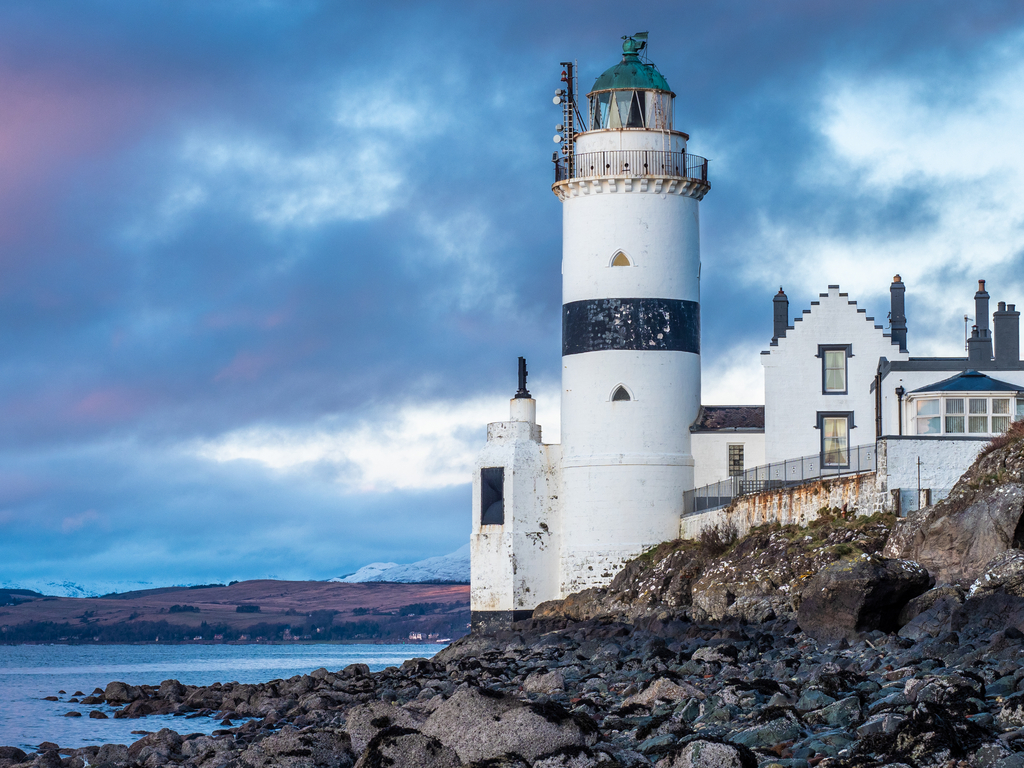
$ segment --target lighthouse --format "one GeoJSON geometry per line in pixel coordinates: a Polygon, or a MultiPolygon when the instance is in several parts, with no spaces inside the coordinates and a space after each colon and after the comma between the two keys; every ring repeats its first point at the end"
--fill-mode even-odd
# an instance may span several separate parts
{"type": "Polygon", "coordinates": [[[563,209],[561,427],[561,544],[559,581],[561,595],[607,583],[623,564],[651,546],[678,536],[683,491],[692,488],[694,467],[689,430],[700,408],[700,285],[699,202],[709,190],[706,160],[687,153],[688,135],[674,128],[674,93],[654,64],[642,58],[647,35],[624,37],[621,61],[602,73],[586,96],[586,105],[577,103],[574,66],[564,63],[563,127],[562,156],[556,156],[554,189],[563,209]]]}
{"type": "Polygon", "coordinates": [[[575,65],[563,61],[562,83],[553,100],[563,108],[556,141],[554,191],[563,209],[561,397],[561,444],[543,444],[534,401],[526,388],[526,361],[520,360],[520,388],[510,402],[509,421],[492,423],[474,475],[471,545],[471,606],[474,628],[482,629],[529,616],[539,603],[609,582],[625,563],[648,548],[679,535],[684,492],[693,488],[694,468],[690,431],[700,409],[700,289],[699,202],[709,190],[706,159],[687,153],[688,136],[673,126],[674,93],[656,66],[645,57],[646,33],[623,38],[621,61],[600,75],[582,102],[578,100],[575,65]]]}

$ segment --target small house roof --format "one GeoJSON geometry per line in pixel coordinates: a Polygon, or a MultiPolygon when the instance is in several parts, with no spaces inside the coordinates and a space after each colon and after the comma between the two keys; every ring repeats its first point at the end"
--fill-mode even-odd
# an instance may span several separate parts
{"type": "Polygon", "coordinates": [[[756,405],[754,406],[701,406],[698,416],[691,428],[691,432],[736,431],[764,432],[764,406],[756,405]]]}
{"type": "Polygon", "coordinates": [[[938,392],[1023,392],[1024,387],[995,379],[987,375],[972,369],[963,372],[938,382],[913,390],[910,394],[938,392]]]}

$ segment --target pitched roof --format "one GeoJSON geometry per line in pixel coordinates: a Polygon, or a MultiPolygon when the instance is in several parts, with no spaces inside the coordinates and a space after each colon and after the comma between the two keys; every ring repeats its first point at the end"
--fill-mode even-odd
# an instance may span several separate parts
{"type": "Polygon", "coordinates": [[[694,423],[690,428],[690,432],[737,431],[764,432],[764,406],[702,406],[694,423]]]}
{"type": "Polygon", "coordinates": [[[972,369],[927,386],[916,389],[911,393],[944,392],[1020,392],[1024,391],[1024,386],[1016,385],[994,379],[987,375],[972,369]]]}

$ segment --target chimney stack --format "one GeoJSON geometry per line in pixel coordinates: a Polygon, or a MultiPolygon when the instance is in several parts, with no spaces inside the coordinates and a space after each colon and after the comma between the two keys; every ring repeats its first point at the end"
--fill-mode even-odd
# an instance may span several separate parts
{"type": "Polygon", "coordinates": [[[902,283],[900,275],[896,274],[890,287],[891,307],[890,315],[891,343],[898,344],[900,352],[907,352],[907,325],[905,311],[905,284],[902,283]]]}
{"type": "Polygon", "coordinates": [[[968,358],[971,363],[983,365],[991,364],[993,355],[992,338],[989,326],[989,295],[985,289],[985,280],[979,280],[979,286],[975,298],[976,307],[975,322],[968,344],[968,358]]]}
{"type": "Polygon", "coordinates": [[[780,289],[773,299],[773,342],[777,342],[779,338],[785,337],[788,327],[789,319],[789,305],[788,298],[780,285],[780,289]]]}
{"type": "Polygon", "coordinates": [[[1004,302],[999,302],[997,311],[993,314],[993,319],[996,366],[1000,368],[1016,368],[1019,364],[1020,345],[1019,332],[1019,321],[1020,313],[1015,310],[1015,305],[1011,304],[1007,306],[1004,302]]]}

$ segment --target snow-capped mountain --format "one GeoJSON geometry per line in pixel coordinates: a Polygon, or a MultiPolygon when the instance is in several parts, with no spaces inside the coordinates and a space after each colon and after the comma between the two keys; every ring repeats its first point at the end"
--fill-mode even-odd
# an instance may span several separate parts
{"type": "Polygon", "coordinates": [[[329,580],[335,582],[357,583],[368,582],[396,582],[403,583],[448,582],[468,583],[470,579],[470,549],[468,543],[456,551],[447,555],[429,558],[410,564],[374,563],[363,567],[353,574],[343,577],[337,577],[329,580]]]}
{"type": "Polygon", "coordinates": [[[86,586],[68,580],[58,581],[40,579],[29,579],[16,581],[0,581],[0,588],[32,590],[48,596],[67,597],[96,597],[107,594],[149,589],[156,586],[150,582],[134,581],[120,581],[96,582],[86,586]]]}
{"type": "Polygon", "coordinates": [[[335,582],[358,583],[377,580],[375,578],[387,570],[400,566],[396,563],[385,563],[380,562],[369,564],[358,569],[355,573],[342,577],[335,577],[328,581],[335,582]]]}

